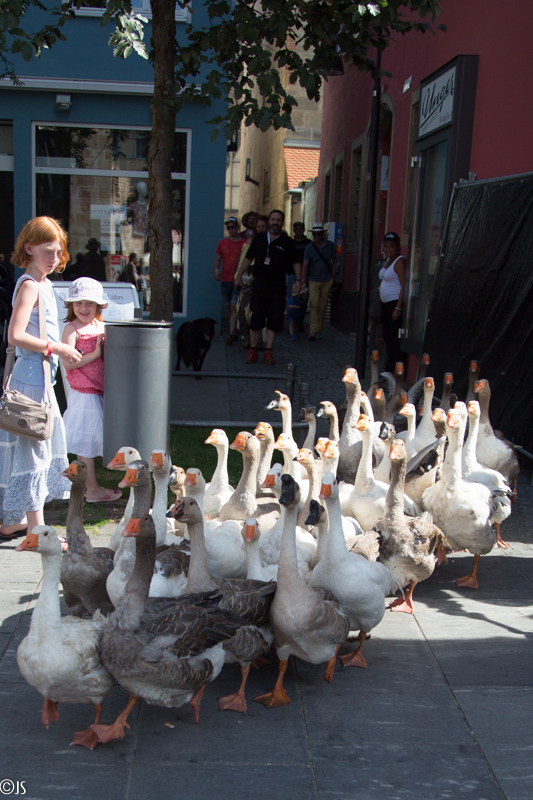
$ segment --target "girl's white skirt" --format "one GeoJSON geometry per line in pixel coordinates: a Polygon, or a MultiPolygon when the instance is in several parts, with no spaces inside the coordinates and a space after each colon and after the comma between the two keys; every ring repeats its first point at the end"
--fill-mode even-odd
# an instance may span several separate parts
{"type": "Polygon", "coordinates": [[[82,393],[69,387],[68,398],[68,406],[64,416],[64,420],[66,432],[67,452],[87,458],[92,458],[103,455],[103,395],[82,393]]]}

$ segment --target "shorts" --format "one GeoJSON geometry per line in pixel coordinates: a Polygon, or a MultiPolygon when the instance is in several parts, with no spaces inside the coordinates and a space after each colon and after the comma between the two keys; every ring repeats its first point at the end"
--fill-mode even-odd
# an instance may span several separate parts
{"type": "Polygon", "coordinates": [[[257,286],[254,282],[252,285],[252,294],[250,304],[251,316],[250,325],[250,329],[254,331],[261,330],[266,324],[266,327],[276,333],[282,332],[284,328],[285,296],[285,286],[283,285],[274,288],[257,286]]]}
{"type": "Polygon", "coordinates": [[[235,288],[233,281],[222,281],[221,284],[222,297],[224,302],[228,305],[231,303],[237,303],[238,296],[238,292],[235,288]]]}

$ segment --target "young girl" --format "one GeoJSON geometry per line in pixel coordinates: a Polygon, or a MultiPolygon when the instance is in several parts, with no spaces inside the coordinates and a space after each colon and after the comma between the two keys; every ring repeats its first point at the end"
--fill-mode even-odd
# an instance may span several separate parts
{"type": "MultiPolygon", "coordinates": [[[[69,257],[65,233],[56,220],[45,216],[35,218],[26,224],[18,237],[11,262],[24,269],[25,273],[17,281],[13,297],[13,309],[8,331],[8,344],[16,347],[16,358],[10,386],[40,403],[45,399],[45,383],[42,363],[43,355],[49,357],[51,365],[51,380],[54,385],[59,356],[66,366],[74,366],[82,358],[73,346],[60,342],[56,302],[49,277],[54,271],[63,272],[69,257]],[[43,299],[45,313],[47,341],[40,338],[38,304],[39,292],[43,299]]],[[[0,431],[0,515],[2,519],[0,539],[4,541],[16,538],[44,523],[43,507],[46,499],[68,499],[70,488],[69,481],[60,474],[68,465],[64,426],[53,391],[51,399],[54,423],[52,438],[42,442],[0,431]]]]}
{"type": "Polygon", "coordinates": [[[65,364],[69,386],[67,409],[64,416],[68,452],[75,453],[87,466],[87,482],[86,501],[91,503],[115,501],[121,497],[121,492],[100,486],[96,478],[95,457],[103,455],[103,401],[104,367],[102,352],[105,328],[101,312],[108,304],[104,301],[102,286],[98,281],[83,276],[72,283],[68,297],[65,301],[68,311],[62,341],[78,350],[82,357],[77,364],[65,364]]]}

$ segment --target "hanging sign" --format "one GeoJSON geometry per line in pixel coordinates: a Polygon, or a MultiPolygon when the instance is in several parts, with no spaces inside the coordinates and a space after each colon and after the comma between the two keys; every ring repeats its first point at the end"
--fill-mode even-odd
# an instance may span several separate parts
{"type": "Polygon", "coordinates": [[[418,134],[420,138],[452,122],[455,85],[456,67],[453,68],[432,81],[421,89],[419,129],[418,134]]]}

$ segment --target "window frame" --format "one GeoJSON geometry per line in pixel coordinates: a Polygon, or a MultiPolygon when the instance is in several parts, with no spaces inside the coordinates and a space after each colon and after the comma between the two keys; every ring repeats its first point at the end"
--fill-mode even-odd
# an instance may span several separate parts
{"type": "MultiPolygon", "coordinates": [[[[106,10],[104,6],[103,8],[87,6],[75,9],[75,17],[88,17],[97,18],[102,16],[106,10]]],[[[191,17],[190,6],[184,8],[176,7],[175,12],[175,22],[185,23],[189,22],[191,17]]],[[[150,21],[152,18],[152,14],[150,4],[150,0],[142,0],[143,4],[143,9],[132,8],[132,13],[146,17],[150,21]]]]}

